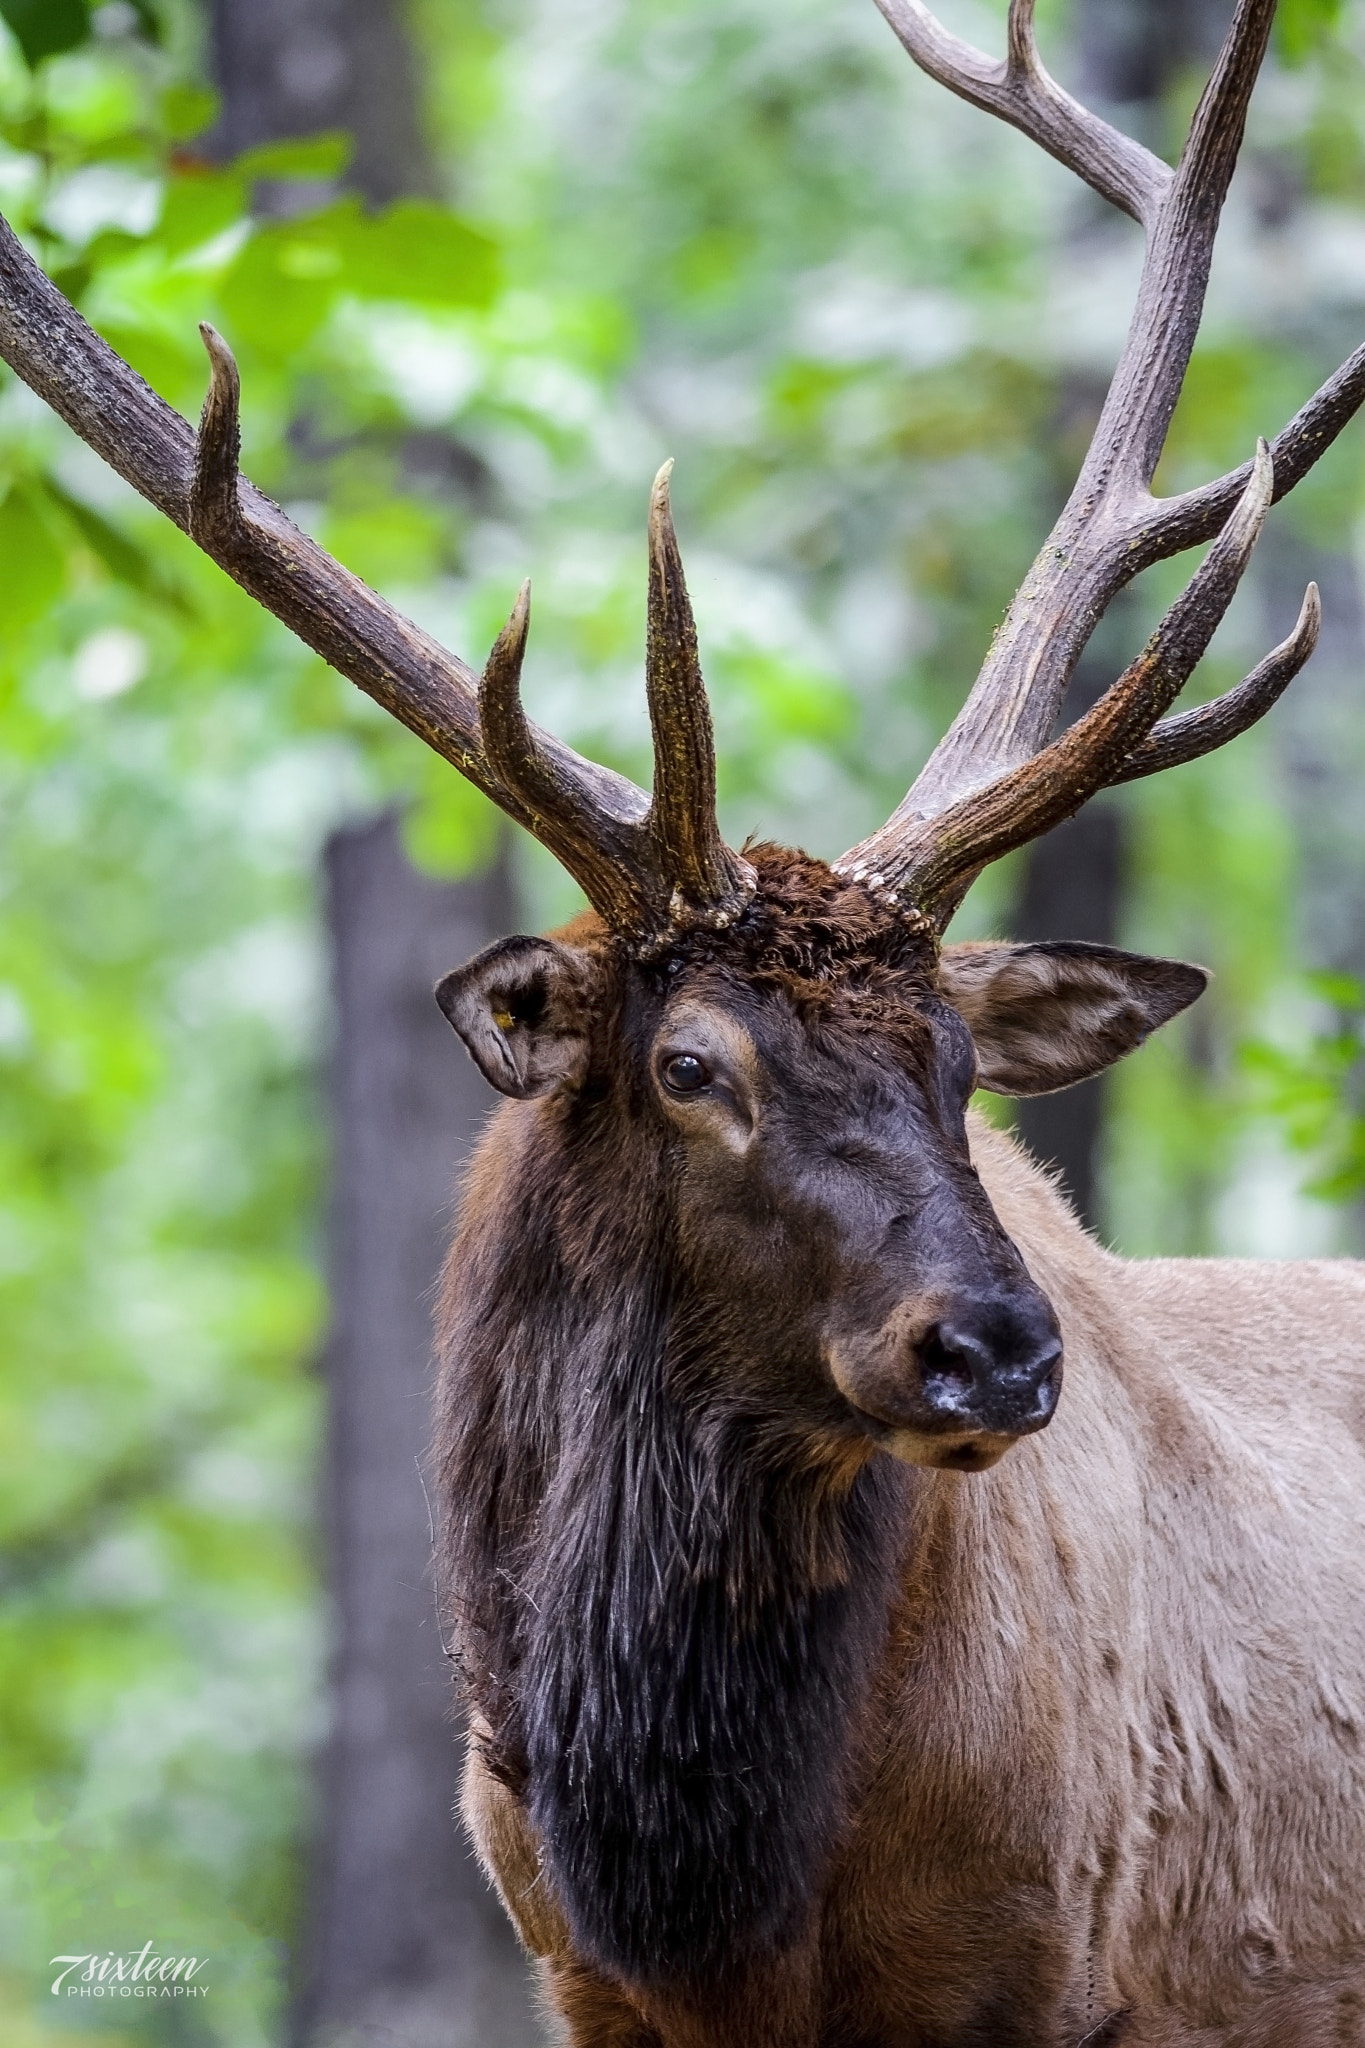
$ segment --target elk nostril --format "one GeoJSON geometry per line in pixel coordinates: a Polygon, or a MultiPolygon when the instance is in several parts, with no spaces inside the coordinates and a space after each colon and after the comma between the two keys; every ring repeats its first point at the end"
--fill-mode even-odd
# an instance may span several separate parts
{"type": "Polygon", "coordinates": [[[1021,1376],[1030,1387],[1039,1387],[1053,1376],[1062,1359],[1063,1347],[1060,1339],[1054,1338],[1045,1344],[1021,1371],[1021,1376]]]}
{"type": "Polygon", "coordinates": [[[946,1324],[934,1324],[925,1334],[916,1348],[921,1375],[927,1389],[949,1396],[969,1394],[989,1360],[976,1340],[946,1324]]]}

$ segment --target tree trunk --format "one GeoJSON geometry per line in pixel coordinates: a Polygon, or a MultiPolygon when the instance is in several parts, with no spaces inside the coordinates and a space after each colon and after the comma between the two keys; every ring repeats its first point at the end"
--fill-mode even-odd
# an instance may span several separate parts
{"type": "Polygon", "coordinates": [[[230,157],[258,144],[341,129],[351,136],[355,149],[347,181],[376,205],[404,195],[431,193],[436,183],[417,120],[411,54],[390,0],[212,0],[211,47],[214,75],[223,100],[214,139],[216,153],[230,157]]]}
{"type": "Polygon", "coordinates": [[[333,1070],[332,1333],[325,1353],[330,1415],[325,1513],[335,1637],[331,1732],[323,1770],[322,1843],[315,1867],[310,1955],[296,2017],[297,2040],[408,2048],[522,2048],[536,2039],[524,1965],[500,1903],[485,1884],[455,1815],[460,1760],[450,1716],[451,1674],[438,1627],[431,1571],[431,1524],[420,1471],[428,1439],[432,1293],[449,1227],[457,1173],[488,1109],[496,1100],[441,1017],[430,992],[437,977],[509,925],[498,872],[480,882],[444,884],[415,873],[403,854],[394,817],[334,834],[326,859],[337,1034],[333,1070]]]}

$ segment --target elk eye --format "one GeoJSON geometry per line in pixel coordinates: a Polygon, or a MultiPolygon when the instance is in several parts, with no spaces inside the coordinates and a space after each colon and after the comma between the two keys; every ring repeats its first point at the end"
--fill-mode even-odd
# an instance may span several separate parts
{"type": "Polygon", "coordinates": [[[691,1054],[675,1054],[664,1060],[660,1070],[662,1080],[670,1092],[682,1095],[697,1092],[706,1086],[711,1079],[711,1072],[700,1059],[691,1054]]]}

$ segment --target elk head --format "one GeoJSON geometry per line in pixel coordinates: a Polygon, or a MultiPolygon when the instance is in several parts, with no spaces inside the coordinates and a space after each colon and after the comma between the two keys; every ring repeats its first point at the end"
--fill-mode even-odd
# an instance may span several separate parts
{"type": "Polygon", "coordinates": [[[1362,348],[1245,467],[1172,499],[1150,489],[1198,327],[1217,225],[1274,11],[1274,0],[1240,0],[1175,170],[1071,100],[1039,63],[1030,0],[1011,0],[1006,60],[995,63],[942,29],[920,0],[878,0],[912,58],[952,90],[1022,129],[1146,229],[1146,257],[1132,327],[1076,486],[1005,618],[961,713],[887,823],[829,867],[801,856],[729,849],[717,827],[711,727],[663,470],[651,500],[648,695],[656,754],[652,794],[583,759],[526,721],[517,690],[529,614],[525,590],[480,680],[321,551],[238,474],[237,371],[225,343],[205,327],[212,379],[197,438],[83,322],[4,227],[0,234],[0,353],[80,434],[244,586],[551,849],[584,889],[595,917],[558,940],[511,940],[442,982],[441,1003],[493,1085],[565,1122],[607,1101],[673,1165],[675,1253],[757,1400],[769,1374],[788,1364],[809,1422],[838,1436],[855,1429],[912,1459],[982,1465],[1053,1412],[1061,1364],[1052,1314],[988,1206],[969,1165],[962,1113],[973,1082],[1014,1094],[1065,1087],[1123,1054],[1200,992],[1202,971],[1091,947],[944,947],[945,925],[983,865],[1045,832],[1105,787],[1182,763],[1228,741],[1268,710],[1314,648],[1320,608],[1310,584],[1294,632],[1232,692],[1184,715],[1166,716],[1231,600],[1272,501],[1299,481],[1365,398],[1362,348]],[[1208,554],[1143,651],[1091,710],[1054,738],[1068,678],[1107,603],[1142,568],[1207,540],[1208,554]],[[755,1357],[752,1327],[784,1316],[782,1343],[755,1357]]]}
{"type": "Polygon", "coordinates": [[[1053,1313],[994,1214],[970,1162],[964,1111],[976,1084],[1022,1093],[1057,1087],[1099,1070],[1203,989],[1201,970],[1085,946],[934,945],[926,932],[890,913],[865,886],[775,846],[748,848],[754,896],[724,931],[694,930],[658,956],[621,945],[591,916],[554,939],[506,939],[442,980],[436,998],[486,1076],[538,1126],[529,1150],[542,1159],[571,1133],[606,1156],[596,1170],[619,1195],[631,1174],[662,1181],[662,1228],[696,1362],[713,1398],[838,1461],[879,1445],[912,1463],[975,1471],[1051,1419],[1061,1384],[1061,1340],[1053,1313]],[[630,1167],[638,1149],[664,1165],[630,1167]]]}

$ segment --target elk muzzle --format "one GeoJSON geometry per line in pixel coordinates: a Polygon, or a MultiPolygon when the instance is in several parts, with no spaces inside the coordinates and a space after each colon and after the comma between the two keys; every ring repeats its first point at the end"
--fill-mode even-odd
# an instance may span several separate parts
{"type": "Polygon", "coordinates": [[[870,1337],[838,1336],[829,1345],[827,1355],[832,1377],[861,1425],[879,1446],[909,1463],[949,1469],[981,1470],[997,1462],[1018,1438],[1044,1428],[1055,1411],[1062,1383],[1062,1341],[1054,1312],[1042,1293],[1030,1288],[978,1297],[944,1295],[927,1302],[899,1304],[870,1337]]]}

